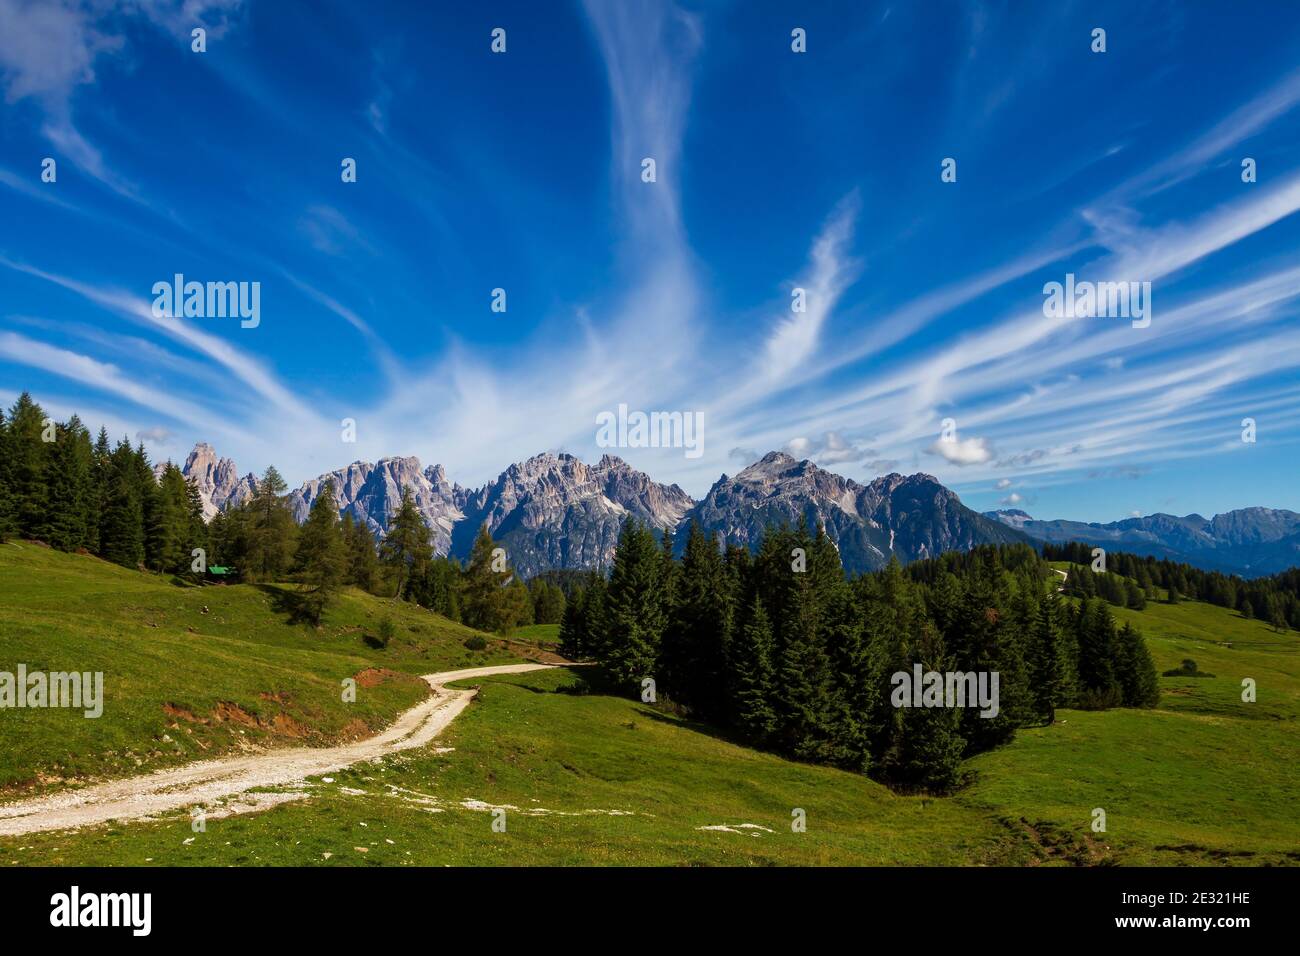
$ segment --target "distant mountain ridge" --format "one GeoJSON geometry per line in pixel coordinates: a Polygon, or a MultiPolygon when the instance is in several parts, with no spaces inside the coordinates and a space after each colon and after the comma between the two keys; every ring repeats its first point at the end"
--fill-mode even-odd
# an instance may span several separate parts
{"type": "Polygon", "coordinates": [[[986,516],[1022,532],[1035,541],[1057,543],[1075,541],[1188,563],[1201,568],[1252,577],[1272,574],[1300,564],[1300,514],[1289,510],[1252,507],[1227,512],[1207,519],[1198,514],[1179,516],[1161,513],[1106,523],[1088,523],[1065,520],[1036,520],[1019,509],[985,512],[986,516]]]}
{"type": "MultiPolygon", "coordinates": [[[[358,461],[318,476],[288,493],[295,520],[304,521],[325,480],[332,480],[339,508],[383,537],[407,487],[429,526],[436,553],[464,560],[484,523],[525,577],[550,569],[609,568],[622,524],[630,514],[657,531],[674,531],[679,550],[692,520],[711,537],[754,548],[770,524],[822,523],[850,574],[877,569],[895,557],[904,563],[991,543],[1078,541],[1186,562],[1209,569],[1257,577],[1300,564],[1300,513],[1253,507],[1207,518],[1158,514],[1104,524],[1038,520],[1018,508],[980,513],[964,506],[956,494],[927,473],[882,475],[865,485],[781,452],[771,452],[733,476],[722,475],[698,502],[676,485],[661,484],[612,454],[591,465],[570,454],[547,452],[511,465],[481,488],[468,489],[451,481],[441,463],[426,467],[415,457],[386,457],[374,463],[358,461]]],[[[210,445],[200,442],[189,455],[181,471],[197,481],[206,519],[253,496],[257,477],[239,474],[232,459],[219,457],[210,445]]]]}
{"type": "Polygon", "coordinates": [[[807,521],[811,528],[820,522],[839,550],[842,565],[851,573],[879,569],[896,556],[903,563],[935,556],[949,550],[967,550],[980,544],[1026,542],[1025,536],[962,505],[956,495],[928,474],[882,476],[865,486],[782,452],[771,452],[733,477],[723,475],[682,522],[682,531],[694,519],[712,536],[722,536],[729,542],[755,547],[767,525],[807,521]]]}
{"type": "Polygon", "coordinates": [[[445,470],[440,464],[421,469],[420,459],[413,457],[382,458],[374,464],[358,461],[307,482],[290,494],[290,504],[296,521],[303,523],[326,480],[332,481],[336,500],[341,512],[350,512],[355,520],[364,524],[379,538],[386,533],[391,519],[400,506],[403,489],[410,488],[416,506],[431,529],[435,551],[440,554],[448,554],[453,527],[465,517],[461,508],[468,491],[448,481],[445,470]]]}
{"type": "Polygon", "coordinates": [[[457,558],[467,558],[479,528],[485,524],[495,540],[508,551],[512,565],[526,576],[554,568],[605,568],[612,564],[620,528],[629,514],[657,530],[674,529],[694,502],[679,486],[659,484],[615,456],[605,455],[593,466],[571,455],[544,453],[511,466],[482,488],[465,496],[464,519],[452,534],[450,555],[457,558]]]}

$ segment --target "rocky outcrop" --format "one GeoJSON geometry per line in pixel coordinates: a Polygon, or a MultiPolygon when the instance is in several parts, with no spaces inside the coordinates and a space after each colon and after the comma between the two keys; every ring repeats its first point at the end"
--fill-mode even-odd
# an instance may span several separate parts
{"type": "Polygon", "coordinates": [[[605,568],[611,564],[622,522],[630,515],[658,530],[674,528],[694,501],[676,485],[662,485],[615,456],[606,455],[595,465],[588,465],[572,455],[544,453],[512,466],[486,486],[465,496],[463,506],[464,519],[453,532],[452,557],[467,558],[479,528],[486,524],[495,541],[505,548],[513,566],[526,576],[551,568],[605,568]]]}
{"type": "Polygon", "coordinates": [[[209,520],[220,511],[231,505],[237,505],[253,495],[256,488],[256,478],[251,474],[239,476],[235,464],[230,458],[218,458],[212,446],[206,443],[199,443],[194,447],[182,468],[182,473],[196,483],[203,505],[204,521],[209,520]]]}
{"type": "Polygon", "coordinates": [[[403,489],[409,488],[416,506],[431,529],[435,552],[443,556],[449,551],[453,527],[464,517],[457,501],[465,496],[464,490],[449,482],[442,465],[435,465],[423,470],[417,457],[383,458],[375,464],[358,461],[305,483],[289,495],[290,506],[298,523],[305,521],[312,505],[326,481],[332,481],[336,503],[341,513],[351,513],[354,519],[368,526],[377,538],[384,536],[401,503],[403,489]]]}

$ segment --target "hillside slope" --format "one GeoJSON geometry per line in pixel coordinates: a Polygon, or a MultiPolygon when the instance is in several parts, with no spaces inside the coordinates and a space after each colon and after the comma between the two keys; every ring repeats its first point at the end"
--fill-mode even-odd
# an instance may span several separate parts
{"type": "Polygon", "coordinates": [[[477,633],[415,606],[347,589],[326,613],[321,629],[289,623],[296,590],[291,586],[183,586],[169,578],[128,570],[92,557],[58,552],[29,541],[0,544],[0,670],[103,672],[103,715],[92,720],[76,709],[6,709],[0,712],[0,795],[59,786],[91,777],[114,777],[235,751],[287,743],[321,745],[371,734],[429,691],[417,674],[521,659],[494,639],[483,652],[466,651],[463,641],[477,633]],[[393,619],[397,635],[384,650],[369,643],[383,617],[393,619]],[[341,680],[357,679],[356,702],[344,703],[341,680]]]}
{"type": "MultiPolygon", "coordinates": [[[[1011,744],[967,761],[971,784],[950,799],[900,795],[856,774],[789,761],[737,745],[719,731],[638,701],[588,692],[577,668],[479,679],[480,695],[431,747],[354,766],[281,794],[286,802],[264,812],[209,821],[207,832],[195,834],[185,814],[154,822],[0,839],[0,861],[23,864],[288,865],[598,864],[707,865],[1038,865],[1300,863],[1300,746],[1300,638],[1214,606],[1190,602],[1114,612],[1141,627],[1160,671],[1191,657],[1213,678],[1161,677],[1162,700],[1155,710],[1059,711],[1055,725],[1022,730],[1011,744]],[[1249,705],[1239,698],[1243,676],[1256,680],[1260,699],[1249,705]],[[1107,812],[1105,832],[1091,829],[1096,809],[1107,812]],[[505,833],[493,829],[494,811],[504,811],[505,833]],[[804,811],[806,832],[791,829],[797,811],[804,811]]],[[[346,666],[364,665],[383,652],[353,652],[346,637],[285,634],[277,622],[250,639],[221,645],[228,654],[300,650],[306,641],[343,641],[346,666]]],[[[231,667],[208,671],[209,700],[243,696],[244,671],[231,667]]],[[[393,656],[399,667],[419,669],[425,657],[462,653],[454,645],[413,643],[393,656]]],[[[121,725],[123,742],[150,740],[151,728],[121,725]]],[[[269,609],[245,598],[248,628],[269,609]]],[[[19,573],[0,564],[0,582],[19,573]]]]}

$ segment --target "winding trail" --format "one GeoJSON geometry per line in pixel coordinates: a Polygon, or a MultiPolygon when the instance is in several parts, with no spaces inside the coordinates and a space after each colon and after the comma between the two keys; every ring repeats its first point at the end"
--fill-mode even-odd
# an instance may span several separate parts
{"type": "MultiPolygon", "coordinates": [[[[343,769],[355,763],[422,746],[432,742],[471,701],[477,690],[446,688],[448,682],[475,677],[528,672],[560,665],[530,663],[492,666],[424,675],[434,696],[401,714],[384,732],[361,741],[329,748],[287,748],[253,755],[221,758],[0,806],[0,836],[15,836],[41,831],[70,829],[107,822],[141,819],[242,794],[252,789],[297,784],[306,778],[343,769]]],[[[247,810],[285,801],[284,794],[248,795],[247,810]]],[[[211,811],[209,818],[223,814],[211,811]]]]}

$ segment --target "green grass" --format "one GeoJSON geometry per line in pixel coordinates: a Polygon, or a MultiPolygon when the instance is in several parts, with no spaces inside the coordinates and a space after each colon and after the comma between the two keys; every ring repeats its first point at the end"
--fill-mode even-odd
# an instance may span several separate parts
{"type": "Polygon", "coordinates": [[[451,753],[411,752],[331,775],[332,783],[315,780],[310,799],[261,813],[209,821],[206,833],[194,834],[187,818],[67,834],[41,834],[0,841],[0,863],[119,865],[311,865],[574,864],[605,865],[942,864],[1021,862],[1028,851],[1022,842],[986,815],[951,801],[901,796],[854,774],[791,762],[740,747],[632,700],[560,692],[575,681],[576,668],[481,679],[482,694],[439,740],[451,753]],[[506,806],[506,833],[494,832],[490,810],[465,808],[466,800],[506,806]],[[771,830],[703,831],[699,827],[748,823],[771,830]],[[790,826],[795,807],[807,812],[807,832],[795,833],[790,826]]]}
{"type": "Polygon", "coordinates": [[[127,570],[87,556],[64,554],[27,541],[0,544],[0,670],[59,671],[104,672],[104,710],[98,720],[64,709],[8,709],[0,713],[0,795],[13,796],[74,782],[137,773],[259,745],[324,744],[374,732],[428,693],[417,674],[520,659],[490,640],[486,652],[469,652],[462,642],[476,632],[404,602],[394,603],[348,588],[328,610],[320,628],[289,623],[294,588],[250,586],[188,587],[165,577],[127,570]],[[385,672],[359,682],[355,703],[343,703],[341,681],[373,668],[385,672]],[[385,615],[393,619],[398,633],[386,649],[369,644],[385,615]]]}
{"type": "Polygon", "coordinates": [[[1092,860],[1144,864],[1215,863],[1300,863],[1300,717],[1300,634],[1278,634],[1263,623],[1206,603],[1185,601],[1175,605],[1151,602],[1141,611],[1111,608],[1119,623],[1130,622],[1143,632],[1159,673],[1174,668],[1189,657],[1214,678],[1160,677],[1161,699],[1156,710],[1061,711],[1053,727],[1021,730],[1013,744],[968,761],[977,782],[958,799],[983,806],[1023,828],[1022,817],[1041,833],[1062,835],[1067,845],[1088,842],[1092,860]],[[1106,833],[1091,831],[1092,809],[1106,810],[1106,833]],[[1256,680],[1257,702],[1242,701],[1242,678],[1256,680]]]}
{"type": "MultiPolygon", "coordinates": [[[[163,821],[0,839],[2,864],[163,865],[428,865],[454,864],[847,865],[1300,864],[1300,737],[1300,640],[1220,608],[1188,602],[1115,613],[1141,627],[1160,671],[1191,657],[1215,678],[1161,678],[1162,702],[1155,710],[1061,711],[1052,727],[1021,730],[1011,744],[967,762],[971,784],[951,799],[902,796],[856,774],[791,762],[736,745],[716,733],[633,700],[571,692],[582,677],[579,668],[479,679],[481,694],[438,741],[450,752],[411,751],[311,781],[303,798],[263,812],[209,820],[206,833],[193,833],[185,813],[163,821]],[[1247,675],[1258,681],[1258,703],[1240,701],[1240,680],[1247,675]],[[493,832],[491,806],[505,806],[506,833],[493,832]],[[791,811],[807,811],[807,833],[792,832],[791,811]],[[1094,807],[1106,810],[1106,832],[1091,830],[1094,807]],[[740,832],[699,829],[723,824],[740,832]]],[[[339,634],[285,634],[286,624],[262,622],[266,630],[229,648],[230,653],[305,652],[303,646],[342,641],[363,667],[391,652],[397,670],[424,670],[422,654],[465,654],[452,639],[421,651],[416,644],[379,653],[339,634]]],[[[275,617],[251,598],[250,619],[275,617]]],[[[159,629],[149,629],[138,652],[145,657],[159,629]]],[[[110,569],[127,586],[143,577],[110,569]]],[[[48,642],[86,642],[53,631],[48,642]]],[[[239,680],[223,669],[212,680],[239,680]]],[[[215,612],[210,589],[198,593],[215,612]]]]}
{"type": "Polygon", "coordinates": [[[557,645],[559,641],[559,624],[539,624],[521,626],[510,631],[508,636],[513,639],[543,645],[557,645]]]}

